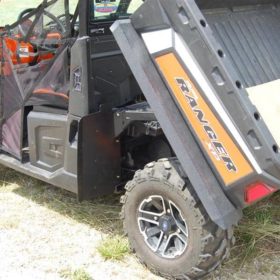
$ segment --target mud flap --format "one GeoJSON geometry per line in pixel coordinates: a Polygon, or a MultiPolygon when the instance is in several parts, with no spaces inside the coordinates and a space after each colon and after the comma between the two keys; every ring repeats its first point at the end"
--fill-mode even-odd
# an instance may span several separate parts
{"type": "Polygon", "coordinates": [[[114,136],[114,131],[113,127],[114,123],[113,112],[101,111],[100,112],[86,116],[82,118],[79,125],[78,158],[78,196],[79,200],[88,200],[99,196],[112,194],[120,183],[121,173],[121,164],[120,143],[114,136]]]}

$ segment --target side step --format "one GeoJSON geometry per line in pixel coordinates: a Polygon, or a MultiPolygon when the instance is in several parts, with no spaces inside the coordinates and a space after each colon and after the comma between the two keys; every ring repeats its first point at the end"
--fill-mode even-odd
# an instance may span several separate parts
{"type": "Polygon", "coordinates": [[[10,156],[4,154],[0,154],[0,164],[13,169],[19,172],[45,182],[62,188],[66,190],[76,194],[78,193],[77,182],[77,177],[73,174],[69,173],[62,169],[60,169],[53,173],[34,166],[29,163],[22,163],[18,160],[10,156]]]}

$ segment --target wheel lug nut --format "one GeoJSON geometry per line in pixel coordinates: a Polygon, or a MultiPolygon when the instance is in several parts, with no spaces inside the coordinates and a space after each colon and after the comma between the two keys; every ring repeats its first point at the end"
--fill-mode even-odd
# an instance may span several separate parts
{"type": "Polygon", "coordinates": [[[154,219],[156,222],[158,219],[158,217],[155,216],[154,219]]]}
{"type": "Polygon", "coordinates": [[[167,239],[167,235],[165,235],[164,237],[165,241],[167,239]]]}
{"type": "Polygon", "coordinates": [[[167,213],[170,214],[171,213],[170,209],[167,209],[167,213]]]}
{"type": "Polygon", "coordinates": [[[177,229],[177,233],[181,233],[181,230],[179,229],[177,229]]]}

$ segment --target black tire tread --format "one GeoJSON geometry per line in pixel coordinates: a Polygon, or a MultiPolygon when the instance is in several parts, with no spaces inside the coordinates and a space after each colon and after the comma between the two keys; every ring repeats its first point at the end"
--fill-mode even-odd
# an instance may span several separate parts
{"type": "MultiPolygon", "coordinates": [[[[121,218],[123,221],[124,231],[127,236],[128,225],[126,225],[125,212],[125,203],[127,200],[130,192],[140,183],[148,180],[151,181],[163,181],[181,195],[185,200],[190,202],[195,209],[196,217],[203,229],[203,233],[201,237],[201,241],[203,245],[198,263],[190,271],[186,271],[183,275],[168,275],[156,270],[151,264],[147,264],[140,256],[136,254],[141,263],[150,269],[154,273],[169,279],[196,279],[200,279],[220,267],[223,261],[229,257],[230,249],[234,242],[233,229],[223,230],[211,221],[208,215],[184,173],[179,162],[175,157],[171,159],[164,159],[147,164],[143,170],[138,170],[135,174],[134,178],[126,184],[125,188],[126,192],[121,198],[121,202],[123,205],[121,213],[121,218]]],[[[129,241],[132,251],[135,252],[132,242],[129,241]]]]}

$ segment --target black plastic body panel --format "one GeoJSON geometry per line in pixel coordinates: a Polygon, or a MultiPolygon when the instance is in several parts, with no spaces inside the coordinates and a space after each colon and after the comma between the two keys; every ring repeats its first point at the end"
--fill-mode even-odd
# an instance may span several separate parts
{"type": "Polygon", "coordinates": [[[41,112],[30,112],[28,116],[28,123],[29,151],[30,163],[33,165],[46,170],[50,172],[54,172],[63,167],[64,163],[65,154],[65,150],[67,142],[65,141],[67,118],[66,116],[58,114],[53,114],[41,112]]]}
{"type": "MultiPolygon", "coordinates": [[[[132,74],[130,69],[115,39],[112,34],[107,35],[105,34],[98,34],[92,33],[90,40],[90,68],[91,78],[94,88],[91,88],[89,96],[92,96],[93,103],[90,107],[92,108],[90,112],[92,113],[98,111],[100,106],[104,105],[114,107],[124,106],[124,105],[134,101],[136,97],[142,94],[140,89],[132,74]]],[[[110,30],[109,28],[111,24],[100,22],[102,23],[96,23],[94,29],[104,28],[105,23],[106,25],[106,30],[110,30]]]]}
{"type": "Polygon", "coordinates": [[[76,116],[82,117],[90,113],[91,109],[90,106],[94,106],[95,103],[93,99],[93,95],[91,94],[93,87],[93,82],[91,78],[90,71],[90,59],[88,59],[90,52],[90,38],[86,36],[77,39],[71,49],[71,54],[70,77],[70,84],[69,107],[69,113],[76,116]]]}
{"type": "MultiPolygon", "coordinates": [[[[129,125],[135,122],[147,122],[156,121],[156,117],[155,117],[154,113],[146,101],[121,108],[114,111],[114,125],[115,137],[119,137],[126,129],[129,125]]],[[[146,131],[145,134],[148,135],[148,131],[146,131]]]]}

